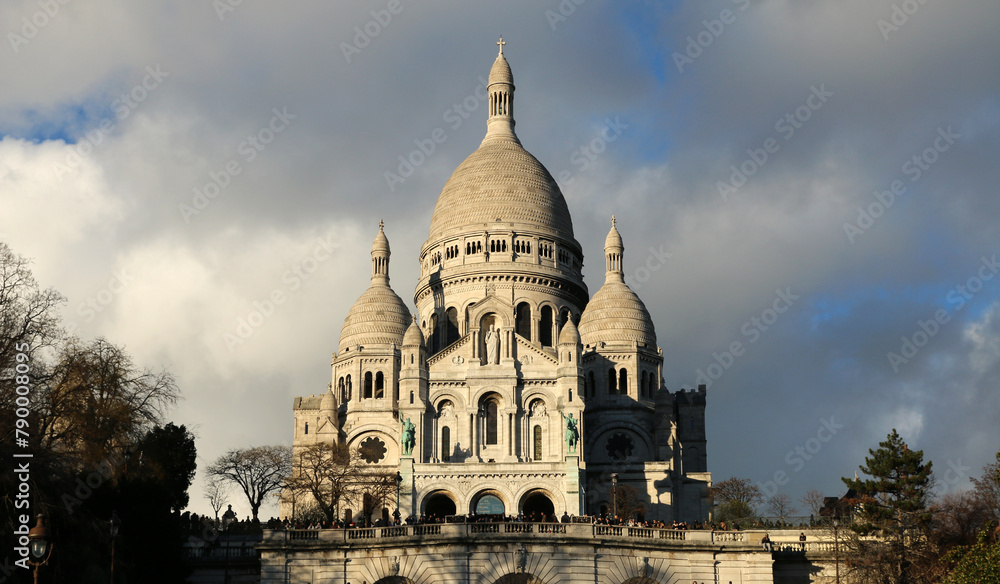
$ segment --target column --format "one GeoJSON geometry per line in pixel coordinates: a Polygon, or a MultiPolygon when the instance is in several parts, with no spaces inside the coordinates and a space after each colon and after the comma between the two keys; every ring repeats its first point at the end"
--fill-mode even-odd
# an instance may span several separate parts
{"type": "Polygon", "coordinates": [[[514,443],[513,438],[514,431],[513,418],[513,414],[508,413],[508,456],[513,456],[513,447],[514,443]]]}
{"type": "Polygon", "coordinates": [[[433,441],[431,451],[432,462],[437,462],[440,460],[439,451],[439,446],[440,442],[439,435],[439,420],[436,412],[433,416],[432,429],[432,439],[433,441]]]}
{"type": "Polygon", "coordinates": [[[470,458],[478,455],[475,438],[475,413],[470,414],[469,439],[469,444],[470,458]]]}

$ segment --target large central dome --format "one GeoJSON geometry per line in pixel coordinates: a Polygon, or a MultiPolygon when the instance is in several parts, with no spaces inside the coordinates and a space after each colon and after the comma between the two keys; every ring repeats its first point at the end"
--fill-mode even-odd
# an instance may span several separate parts
{"type": "Polygon", "coordinates": [[[500,222],[513,224],[517,227],[535,229],[569,240],[573,239],[572,221],[566,202],[555,181],[545,167],[514,139],[488,139],[457,168],[445,185],[435,207],[430,226],[429,241],[436,240],[454,230],[500,222]]]}

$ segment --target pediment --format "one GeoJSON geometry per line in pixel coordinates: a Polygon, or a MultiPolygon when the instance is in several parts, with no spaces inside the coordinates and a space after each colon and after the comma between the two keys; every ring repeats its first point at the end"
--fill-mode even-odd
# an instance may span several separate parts
{"type": "Polygon", "coordinates": [[[479,323],[483,316],[489,313],[495,313],[500,322],[502,327],[513,327],[513,321],[514,307],[510,302],[491,294],[482,300],[472,305],[468,309],[470,323],[479,323]]]}

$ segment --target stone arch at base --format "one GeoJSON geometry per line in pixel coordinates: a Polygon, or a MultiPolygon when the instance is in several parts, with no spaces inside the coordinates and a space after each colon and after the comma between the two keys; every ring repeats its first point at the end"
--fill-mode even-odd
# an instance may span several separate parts
{"type": "Polygon", "coordinates": [[[427,495],[423,500],[421,512],[426,515],[436,515],[440,518],[450,515],[456,515],[458,506],[457,500],[451,492],[444,490],[437,490],[427,495]]]}
{"type": "Polygon", "coordinates": [[[374,582],[374,584],[416,584],[408,578],[401,576],[396,576],[391,576],[385,577],[374,582]]]}
{"type": "Polygon", "coordinates": [[[533,513],[544,514],[550,519],[555,513],[555,504],[554,499],[551,493],[544,489],[532,489],[523,495],[521,499],[520,510],[526,517],[533,513]]]}
{"type": "Polygon", "coordinates": [[[492,583],[495,584],[544,584],[546,583],[542,580],[529,573],[509,573],[499,578],[492,583]]]}
{"type": "Polygon", "coordinates": [[[621,584],[659,584],[656,580],[646,577],[633,577],[626,580],[621,584]]]}

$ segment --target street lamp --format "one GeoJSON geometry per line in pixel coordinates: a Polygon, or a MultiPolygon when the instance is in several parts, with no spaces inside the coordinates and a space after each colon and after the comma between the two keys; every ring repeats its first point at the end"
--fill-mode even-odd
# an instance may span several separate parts
{"type": "Polygon", "coordinates": [[[616,487],[618,479],[618,473],[612,473],[611,476],[613,488],[612,500],[613,506],[613,516],[612,521],[617,520],[617,511],[616,506],[617,502],[616,491],[616,487]]]}
{"type": "Polygon", "coordinates": [[[111,568],[110,572],[111,576],[111,583],[114,584],[115,551],[115,540],[121,525],[121,521],[118,516],[116,510],[113,510],[112,516],[109,521],[111,540],[111,568]]]}
{"type": "Polygon", "coordinates": [[[834,528],[835,534],[835,570],[836,584],[840,584],[839,577],[839,547],[838,530],[839,522],[837,517],[835,516],[832,523],[834,528]]]}
{"type": "Polygon", "coordinates": [[[47,531],[44,525],[44,514],[38,513],[35,527],[31,528],[28,535],[29,541],[30,558],[28,563],[34,566],[34,583],[38,584],[38,575],[39,567],[46,564],[50,558],[54,546],[48,539],[47,531]]]}
{"type": "Polygon", "coordinates": [[[400,490],[401,484],[403,480],[401,474],[398,470],[395,478],[396,486],[396,508],[394,514],[397,525],[401,524],[401,514],[399,510],[400,490]]]}

